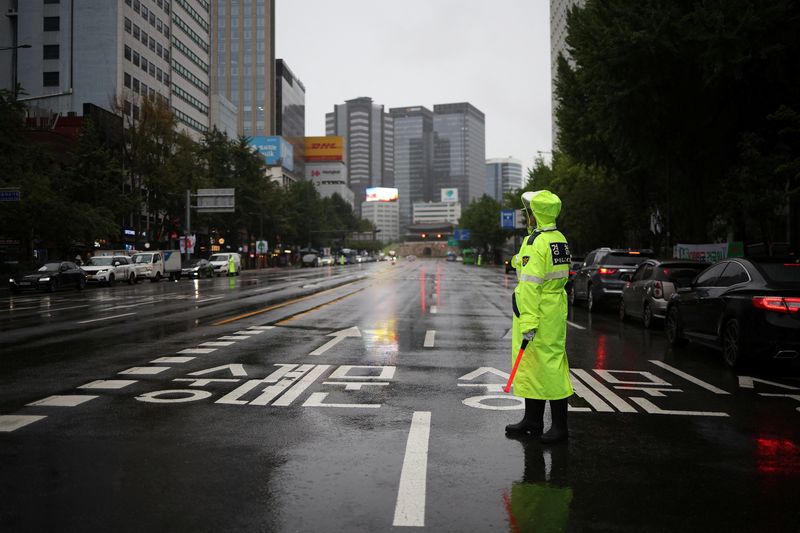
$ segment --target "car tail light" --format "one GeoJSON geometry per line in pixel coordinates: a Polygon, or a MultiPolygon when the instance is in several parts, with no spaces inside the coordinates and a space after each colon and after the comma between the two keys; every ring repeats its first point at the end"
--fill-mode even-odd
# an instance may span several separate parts
{"type": "Polygon", "coordinates": [[[656,298],[663,298],[664,293],[663,292],[663,286],[661,281],[656,281],[654,285],[653,292],[653,297],[656,298]]]}
{"type": "Polygon", "coordinates": [[[753,297],[752,299],[753,305],[757,308],[769,311],[773,311],[781,313],[798,313],[800,310],[800,298],[794,297],[753,297]]]}
{"type": "Polygon", "coordinates": [[[573,276],[577,274],[577,272],[573,270],[570,270],[569,272],[569,276],[573,276]]]}
{"type": "Polygon", "coordinates": [[[603,275],[612,275],[617,273],[618,269],[614,268],[610,268],[602,267],[600,268],[599,269],[599,273],[603,275]]]}

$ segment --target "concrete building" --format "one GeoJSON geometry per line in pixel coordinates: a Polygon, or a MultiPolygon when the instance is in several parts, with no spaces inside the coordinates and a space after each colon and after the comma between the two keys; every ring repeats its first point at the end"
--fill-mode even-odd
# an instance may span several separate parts
{"type": "Polygon", "coordinates": [[[322,197],[330,197],[337,194],[345,200],[355,209],[354,202],[354,195],[348,186],[347,181],[347,167],[343,161],[311,161],[305,163],[305,180],[313,182],[322,197]]]}
{"type": "Polygon", "coordinates": [[[471,201],[481,197],[485,190],[485,115],[469,103],[455,103],[434,106],[434,190],[442,188],[457,188],[459,192],[459,200],[463,208],[467,207],[471,201]]]}
{"type": "Polygon", "coordinates": [[[379,231],[377,239],[387,244],[400,241],[400,229],[399,206],[397,201],[388,202],[374,201],[365,201],[361,203],[361,214],[362,218],[371,221],[379,231]]]}
{"type": "Polygon", "coordinates": [[[278,58],[275,63],[276,85],[276,110],[275,114],[276,128],[276,134],[284,137],[293,146],[294,164],[294,171],[302,180],[305,176],[305,157],[304,152],[305,130],[305,87],[299,79],[293,73],[284,60],[278,58]]]}
{"type": "MultiPolygon", "coordinates": [[[[276,131],[275,80],[275,9],[274,0],[213,0],[210,24],[213,51],[210,68],[212,92],[223,95],[238,108],[238,134],[250,137],[275,135],[276,131]]],[[[176,5],[182,2],[172,1],[176,5]]],[[[208,0],[201,0],[207,5],[208,0]]]]}
{"type": "Polygon", "coordinates": [[[399,191],[400,226],[402,232],[412,221],[412,207],[414,203],[432,200],[433,175],[433,148],[434,144],[433,123],[433,113],[425,107],[416,106],[414,107],[394,108],[389,111],[393,121],[394,137],[394,185],[399,191]]]}
{"type": "Polygon", "coordinates": [[[355,196],[356,206],[360,211],[361,202],[365,200],[365,190],[370,187],[394,187],[394,143],[392,119],[390,115],[384,112],[384,106],[376,104],[368,97],[360,97],[335,106],[334,112],[326,114],[326,136],[343,136],[346,146],[346,162],[348,167],[349,185],[355,196]]]}
{"type": "Polygon", "coordinates": [[[212,94],[210,98],[210,121],[211,125],[231,139],[236,139],[238,136],[238,110],[236,106],[226,98],[219,94],[212,94]]]}
{"type": "Polygon", "coordinates": [[[0,46],[30,45],[30,48],[10,50],[0,54],[0,87],[11,88],[16,80],[25,92],[20,99],[27,102],[33,114],[80,114],[86,102],[109,110],[119,108],[134,121],[138,118],[144,96],[168,102],[178,120],[179,127],[198,139],[209,127],[209,52],[209,3],[205,0],[183,0],[170,2],[163,0],[84,0],[80,2],[0,0],[0,9],[6,15],[0,19],[0,46]]]}
{"type": "Polygon", "coordinates": [[[502,202],[505,193],[511,192],[522,188],[524,184],[522,161],[510,157],[508,158],[486,159],[486,194],[498,201],[502,202]]]}
{"type": "Polygon", "coordinates": [[[551,66],[551,96],[552,104],[551,108],[552,126],[552,142],[553,150],[557,150],[557,143],[558,129],[556,117],[556,113],[558,105],[555,92],[555,84],[557,76],[557,58],[562,54],[571,61],[566,45],[567,29],[567,14],[570,9],[575,6],[582,7],[586,0],[550,0],[551,66]]]}
{"type": "Polygon", "coordinates": [[[421,202],[413,204],[413,225],[443,223],[457,224],[461,216],[461,205],[457,202],[421,202]]]}

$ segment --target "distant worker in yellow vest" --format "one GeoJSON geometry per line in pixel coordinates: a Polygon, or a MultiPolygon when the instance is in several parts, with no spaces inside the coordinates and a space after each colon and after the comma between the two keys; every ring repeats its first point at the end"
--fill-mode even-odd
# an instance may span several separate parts
{"type": "Polygon", "coordinates": [[[228,254],[228,276],[235,276],[236,272],[235,260],[232,254],[228,254]]]}
{"type": "Polygon", "coordinates": [[[477,266],[480,267],[482,263],[482,253],[479,253],[477,256],[477,266]]]}
{"type": "Polygon", "coordinates": [[[567,416],[567,398],[573,394],[565,345],[566,338],[567,298],[564,287],[568,280],[570,264],[570,252],[566,237],[556,228],[555,221],[561,210],[561,202],[558,196],[546,190],[523,193],[522,198],[528,221],[528,234],[514,260],[519,282],[512,296],[513,319],[512,336],[512,357],[516,357],[524,340],[528,342],[513,384],[513,395],[525,398],[525,415],[521,422],[506,426],[506,434],[530,434],[547,444],[568,439],[567,416]],[[552,417],[552,428],[543,435],[543,416],[546,401],[550,402],[552,417]]]}
{"type": "Polygon", "coordinates": [[[346,255],[342,254],[340,256],[340,265],[343,266],[345,265],[345,256],[346,255]]]}

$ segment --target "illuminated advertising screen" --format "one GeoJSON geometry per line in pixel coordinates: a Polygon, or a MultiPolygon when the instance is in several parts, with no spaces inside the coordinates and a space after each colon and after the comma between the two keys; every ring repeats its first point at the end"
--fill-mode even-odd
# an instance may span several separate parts
{"type": "Polygon", "coordinates": [[[397,188],[374,187],[366,189],[366,201],[371,202],[375,201],[380,202],[388,202],[397,201],[399,196],[399,192],[397,188]]]}

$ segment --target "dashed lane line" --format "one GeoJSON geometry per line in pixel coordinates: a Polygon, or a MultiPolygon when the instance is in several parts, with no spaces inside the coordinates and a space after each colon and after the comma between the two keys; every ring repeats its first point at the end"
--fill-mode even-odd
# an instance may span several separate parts
{"type": "Polygon", "coordinates": [[[426,333],[424,341],[424,347],[429,348],[433,348],[435,344],[435,338],[436,330],[427,330],[426,333]]]}
{"type": "Polygon", "coordinates": [[[425,521],[427,466],[431,419],[431,411],[419,411],[413,413],[401,474],[394,517],[393,526],[418,527],[424,527],[425,521]]]}
{"type": "Polygon", "coordinates": [[[112,316],[82,321],[76,322],[79,324],[84,324],[113,319],[125,317],[134,315],[137,313],[126,313],[124,314],[116,315],[112,316]]]}

